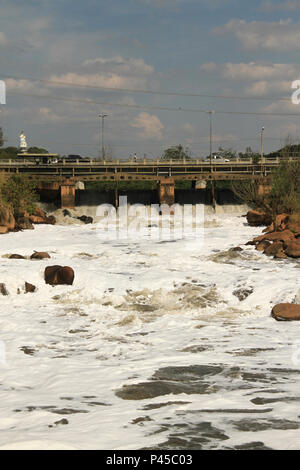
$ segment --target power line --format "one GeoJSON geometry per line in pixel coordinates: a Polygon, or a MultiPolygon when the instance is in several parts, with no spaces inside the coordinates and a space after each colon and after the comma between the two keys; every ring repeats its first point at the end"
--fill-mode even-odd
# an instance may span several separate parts
{"type": "MultiPolygon", "coordinates": [[[[42,99],[49,100],[61,101],[78,103],[90,105],[113,106],[129,108],[133,109],[150,110],[156,110],[178,112],[200,113],[204,114],[208,114],[210,112],[208,110],[193,108],[189,108],[179,107],[175,108],[171,107],[156,106],[142,105],[137,105],[120,103],[104,102],[98,102],[88,99],[71,98],[63,97],[56,97],[49,95],[40,95],[21,92],[13,91],[8,91],[10,94],[42,99]]],[[[214,114],[237,115],[262,116],[298,117],[300,117],[300,113],[285,113],[263,112],[252,112],[236,111],[214,110],[214,114]]]]}
{"type": "Polygon", "coordinates": [[[22,77],[10,75],[5,75],[1,74],[2,77],[9,78],[16,80],[21,80],[36,81],[41,83],[45,83],[54,85],[88,89],[96,89],[115,92],[137,93],[144,94],[162,95],[169,96],[192,97],[197,97],[219,99],[227,99],[244,100],[273,101],[289,101],[291,97],[257,97],[259,96],[253,97],[230,95],[212,95],[201,93],[172,92],[152,90],[139,89],[119,88],[115,88],[96,85],[78,84],[60,81],[43,79],[31,77],[22,77]]]}

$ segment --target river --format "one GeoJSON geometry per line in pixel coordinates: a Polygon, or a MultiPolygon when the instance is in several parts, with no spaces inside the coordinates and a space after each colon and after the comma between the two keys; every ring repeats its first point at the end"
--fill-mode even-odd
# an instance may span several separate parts
{"type": "Polygon", "coordinates": [[[242,215],[245,208],[230,206],[228,210],[206,211],[204,223],[204,238],[153,239],[145,237],[128,239],[101,238],[99,224],[40,225],[31,230],[0,236],[0,281],[6,284],[9,296],[1,296],[0,333],[0,449],[255,449],[300,449],[300,388],[300,322],[277,322],[270,317],[271,307],[280,302],[293,302],[299,287],[299,265],[297,261],[271,259],[244,244],[262,230],[249,227],[242,215]],[[45,284],[43,277],[45,267],[52,264],[72,266],[76,274],[73,286],[50,286],[45,284]],[[8,259],[9,252],[30,256],[34,250],[49,252],[51,260],[8,259]],[[24,281],[37,285],[37,292],[24,294],[24,281]],[[239,245],[243,251],[231,250],[239,245]]]}

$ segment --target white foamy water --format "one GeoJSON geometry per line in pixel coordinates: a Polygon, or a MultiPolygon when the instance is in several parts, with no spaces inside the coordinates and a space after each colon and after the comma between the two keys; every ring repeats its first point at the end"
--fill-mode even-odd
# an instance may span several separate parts
{"type": "Polygon", "coordinates": [[[155,241],[149,239],[113,241],[99,239],[97,225],[36,226],[35,230],[8,234],[0,239],[0,281],[6,284],[9,296],[1,296],[0,348],[0,448],[123,449],[159,448],[168,449],[206,449],[247,448],[300,449],[299,389],[300,367],[300,322],[277,322],[270,317],[271,308],[276,303],[294,301],[299,287],[299,264],[295,261],[275,261],[242,244],[260,233],[260,229],[248,227],[241,216],[224,213],[206,216],[203,243],[199,240],[155,241]],[[76,274],[73,286],[52,287],[45,284],[43,277],[45,267],[55,264],[72,266],[76,274]],[[48,252],[52,259],[38,261],[9,259],[3,255],[14,253],[30,256],[34,250],[48,252]],[[37,286],[37,292],[24,294],[25,280],[37,286]],[[227,251],[238,245],[244,247],[242,252],[227,251]]]}

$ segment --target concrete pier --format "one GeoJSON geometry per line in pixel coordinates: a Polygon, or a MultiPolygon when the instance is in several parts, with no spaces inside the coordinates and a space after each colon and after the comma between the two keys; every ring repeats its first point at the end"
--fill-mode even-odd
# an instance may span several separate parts
{"type": "Polygon", "coordinates": [[[174,178],[170,177],[164,177],[159,180],[158,187],[158,196],[159,204],[166,204],[170,206],[174,204],[175,200],[175,183],[174,178]]]}

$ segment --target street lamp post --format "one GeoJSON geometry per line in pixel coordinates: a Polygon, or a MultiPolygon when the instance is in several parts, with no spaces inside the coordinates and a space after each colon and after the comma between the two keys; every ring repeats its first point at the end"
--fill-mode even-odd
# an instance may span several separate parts
{"type": "Polygon", "coordinates": [[[99,156],[101,156],[101,147],[102,149],[102,158],[104,161],[104,118],[108,116],[107,114],[101,113],[103,114],[99,114],[99,118],[101,118],[100,124],[100,128],[102,125],[102,132],[99,132],[99,156]],[[102,137],[102,142],[101,140],[102,137]]]}
{"type": "Polygon", "coordinates": [[[263,140],[264,132],[265,128],[263,127],[262,126],[261,133],[261,161],[263,164],[263,155],[264,157],[263,148],[263,140]]]}
{"type": "Polygon", "coordinates": [[[210,118],[210,165],[212,165],[212,115],[216,112],[213,110],[211,110],[207,112],[209,114],[210,118]]]}

